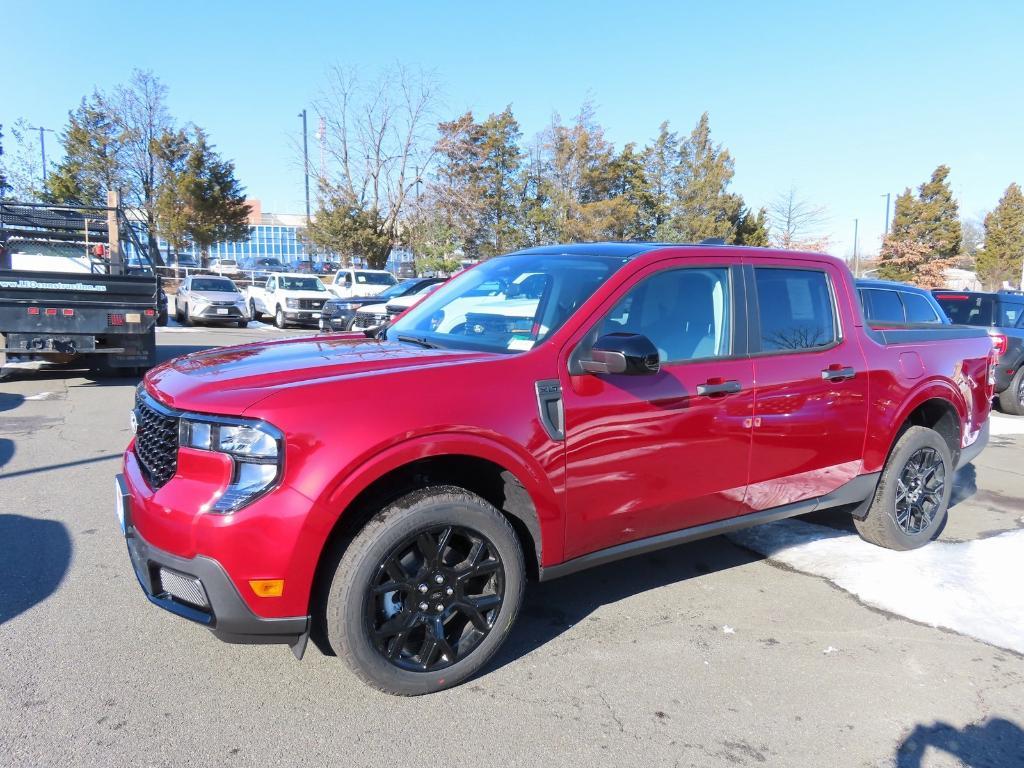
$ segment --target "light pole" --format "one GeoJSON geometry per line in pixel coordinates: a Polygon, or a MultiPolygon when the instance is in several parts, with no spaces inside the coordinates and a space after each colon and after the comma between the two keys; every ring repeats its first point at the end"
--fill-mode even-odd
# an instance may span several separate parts
{"type": "Polygon", "coordinates": [[[859,277],[860,267],[858,249],[858,232],[859,220],[855,218],[854,221],[855,226],[853,246],[854,273],[854,277],[859,277]]]}
{"type": "Polygon", "coordinates": [[[303,132],[304,173],[305,185],[305,202],[307,226],[309,225],[310,217],[309,171],[308,148],[307,112],[304,108],[298,116],[302,118],[303,132]]]}
{"type": "Polygon", "coordinates": [[[41,127],[33,127],[33,129],[39,131],[41,151],[42,169],[42,179],[45,185],[47,178],[47,168],[45,148],[45,132],[54,133],[57,132],[52,129],[41,127]]]}
{"type": "Polygon", "coordinates": [[[886,198],[886,205],[885,224],[884,235],[888,235],[889,231],[890,215],[890,205],[891,193],[885,193],[884,197],[886,198]]]}

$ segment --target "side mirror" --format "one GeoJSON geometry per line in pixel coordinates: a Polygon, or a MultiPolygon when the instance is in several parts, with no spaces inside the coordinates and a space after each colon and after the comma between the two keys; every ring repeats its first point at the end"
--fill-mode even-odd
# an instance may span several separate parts
{"type": "Polygon", "coordinates": [[[611,333],[599,337],[586,357],[579,360],[580,366],[585,373],[596,374],[607,374],[611,373],[631,375],[648,375],[657,373],[660,369],[660,360],[658,351],[651,340],[642,334],[624,333],[611,333]]]}

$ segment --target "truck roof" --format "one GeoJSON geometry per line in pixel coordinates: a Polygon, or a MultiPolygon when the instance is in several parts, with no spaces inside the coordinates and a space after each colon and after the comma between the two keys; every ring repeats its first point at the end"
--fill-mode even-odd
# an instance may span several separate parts
{"type": "Polygon", "coordinates": [[[527,254],[546,255],[581,255],[615,257],[628,259],[635,258],[655,250],[670,248],[703,249],[732,248],[740,249],[751,256],[769,257],[788,256],[796,258],[811,256],[815,258],[842,261],[827,254],[798,251],[789,251],[770,248],[727,244],[719,242],[683,243],[632,241],[606,241],[598,242],[544,245],[520,250],[508,255],[523,255],[527,254]]]}

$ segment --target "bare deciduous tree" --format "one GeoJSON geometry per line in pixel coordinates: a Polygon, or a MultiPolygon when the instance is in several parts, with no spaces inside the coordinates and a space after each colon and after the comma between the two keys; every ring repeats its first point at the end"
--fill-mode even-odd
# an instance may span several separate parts
{"type": "Polygon", "coordinates": [[[310,238],[316,243],[338,251],[357,253],[378,267],[384,264],[390,251],[402,238],[401,216],[409,198],[423,177],[433,158],[433,142],[429,138],[436,97],[433,79],[421,72],[412,72],[400,66],[385,71],[374,82],[364,83],[355,71],[337,66],[329,71],[324,93],[315,106],[326,127],[323,145],[328,159],[324,177],[320,178],[317,220],[310,225],[310,238]]]}
{"type": "Polygon", "coordinates": [[[825,251],[829,246],[829,238],[820,231],[829,221],[827,207],[815,205],[800,196],[796,188],[792,187],[780,194],[768,205],[767,210],[770,224],[772,245],[776,247],[791,250],[825,251]]]}

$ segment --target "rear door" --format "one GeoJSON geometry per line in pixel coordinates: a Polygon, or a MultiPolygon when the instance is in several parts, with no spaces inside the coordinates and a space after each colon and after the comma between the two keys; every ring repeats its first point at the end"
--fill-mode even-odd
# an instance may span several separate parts
{"type": "Polygon", "coordinates": [[[756,386],[750,480],[744,502],[745,511],[762,510],[829,493],[860,473],[868,411],[868,378],[865,358],[855,326],[857,315],[846,288],[848,277],[830,263],[807,260],[768,258],[751,260],[745,268],[748,292],[751,296],[751,348],[756,386]]]}
{"type": "Polygon", "coordinates": [[[753,368],[745,351],[746,339],[743,271],[735,259],[671,259],[652,266],[632,278],[615,297],[609,299],[563,352],[561,385],[564,410],[567,496],[566,557],[573,557],[598,549],[737,515],[747,482],[753,399],[753,368]],[[648,337],[660,351],[661,371],[651,375],[575,373],[570,358],[607,333],[639,333],[648,337]]]}

